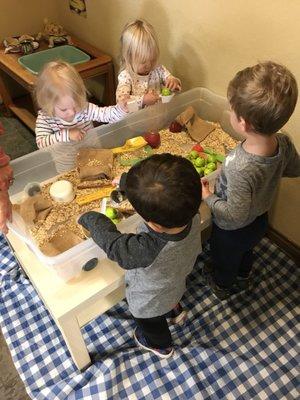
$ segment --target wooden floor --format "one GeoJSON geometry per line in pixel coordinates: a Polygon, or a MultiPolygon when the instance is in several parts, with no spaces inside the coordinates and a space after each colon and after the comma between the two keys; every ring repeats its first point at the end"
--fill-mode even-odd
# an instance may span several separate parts
{"type": "Polygon", "coordinates": [[[13,364],[9,350],[4,339],[1,330],[0,333],[0,400],[30,400],[29,396],[26,393],[25,388],[13,364]]]}

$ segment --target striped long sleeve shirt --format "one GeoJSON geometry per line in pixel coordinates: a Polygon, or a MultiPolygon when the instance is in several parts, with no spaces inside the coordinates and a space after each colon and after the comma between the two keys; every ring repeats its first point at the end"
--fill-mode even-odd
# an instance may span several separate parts
{"type": "Polygon", "coordinates": [[[38,114],[35,131],[36,137],[36,143],[39,148],[43,148],[61,142],[70,142],[69,134],[69,130],[76,128],[80,130],[86,131],[93,128],[92,120],[93,121],[108,123],[116,122],[125,117],[126,113],[119,105],[104,107],[99,107],[93,103],[88,103],[87,107],[83,110],[75,115],[73,121],[69,122],[63,120],[57,117],[51,116],[47,116],[43,111],[39,111],[38,114]]]}

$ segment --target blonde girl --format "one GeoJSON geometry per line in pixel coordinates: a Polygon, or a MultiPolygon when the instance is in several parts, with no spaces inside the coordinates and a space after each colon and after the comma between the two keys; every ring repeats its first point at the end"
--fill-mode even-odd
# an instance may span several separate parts
{"type": "Polygon", "coordinates": [[[118,77],[118,85],[116,93],[117,102],[131,100],[135,100],[140,108],[156,103],[158,100],[162,85],[172,90],[181,90],[181,83],[179,79],[174,77],[163,65],[158,64],[159,54],[159,48],[157,39],[152,25],[145,21],[141,20],[135,20],[125,26],[121,36],[121,71],[118,77]]]}
{"type": "Polygon", "coordinates": [[[111,123],[121,119],[127,114],[121,105],[105,107],[100,107],[87,101],[87,93],[82,79],[74,67],[67,63],[62,61],[56,61],[46,64],[39,76],[36,83],[35,92],[37,103],[40,108],[36,122],[36,141],[39,148],[50,146],[57,143],[68,142],[78,142],[82,140],[89,129],[93,128],[92,121],[111,123]]]}

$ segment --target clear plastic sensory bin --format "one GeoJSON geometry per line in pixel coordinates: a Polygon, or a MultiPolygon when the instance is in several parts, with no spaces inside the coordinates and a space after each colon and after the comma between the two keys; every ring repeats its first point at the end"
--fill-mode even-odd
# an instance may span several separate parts
{"type": "MultiPolygon", "coordinates": [[[[59,174],[57,170],[57,164],[65,163],[67,170],[74,168],[76,156],[79,150],[84,147],[93,148],[111,149],[124,145],[127,140],[138,136],[143,136],[146,132],[168,128],[171,122],[188,107],[192,106],[200,118],[206,121],[217,122],[226,133],[236,140],[240,140],[230,125],[229,110],[227,100],[205,88],[199,87],[174,96],[170,102],[158,104],[131,114],[119,122],[100,126],[89,131],[82,142],[70,143],[63,143],[44,150],[39,150],[12,161],[11,165],[14,171],[14,183],[10,190],[11,199],[12,203],[19,203],[24,197],[25,193],[24,189],[29,187],[32,182],[42,185],[55,180],[59,174]]],[[[77,244],[68,250],[54,256],[48,256],[43,253],[33,239],[28,228],[19,214],[14,212],[12,221],[8,228],[24,242],[42,263],[46,267],[52,269],[62,280],[67,281],[80,273],[82,269],[88,269],[98,261],[106,257],[105,253],[95,244],[91,237],[77,244]]],[[[135,232],[138,225],[142,220],[139,215],[135,214],[121,220],[116,226],[122,232],[135,232]]],[[[208,180],[213,181],[219,171],[215,171],[206,176],[208,180]]],[[[205,227],[209,224],[208,220],[202,221],[205,227]]]]}

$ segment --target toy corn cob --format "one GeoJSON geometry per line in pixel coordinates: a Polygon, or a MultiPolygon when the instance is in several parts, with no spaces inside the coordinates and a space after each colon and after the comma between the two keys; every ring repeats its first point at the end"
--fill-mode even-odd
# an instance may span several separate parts
{"type": "Polygon", "coordinates": [[[77,204],[81,206],[82,205],[89,203],[93,201],[103,199],[101,198],[109,197],[111,193],[115,188],[114,186],[109,186],[111,187],[104,187],[94,192],[84,195],[77,196],[76,199],[77,204]]]}

